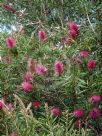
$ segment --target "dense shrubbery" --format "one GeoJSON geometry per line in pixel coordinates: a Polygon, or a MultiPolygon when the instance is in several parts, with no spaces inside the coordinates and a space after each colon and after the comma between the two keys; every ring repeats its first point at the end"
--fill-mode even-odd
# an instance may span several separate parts
{"type": "MultiPolygon", "coordinates": [[[[55,20],[50,20],[51,24],[48,23],[49,16],[42,16],[41,20],[39,21],[38,26],[34,25],[34,30],[31,34],[30,26],[26,26],[24,21],[24,26],[23,30],[22,27],[16,32],[13,31],[11,34],[5,33],[0,33],[1,40],[0,53],[0,90],[1,94],[0,107],[0,114],[1,118],[0,123],[0,135],[23,136],[64,136],[78,136],[76,135],[84,136],[88,136],[101,135],[102,133],[101,101],[102,89],[102,64],[101,57],[102,59],[101,33],[100,27],[101,25],[100,20],[96,18],[95,13],[100,16],[102,15],[96,10],[101,8],[101,2],[87,2],[91,9],[89,13],[89,7],[86,3],[85,10],[86,16],[80,16],[80,11],[82,7],[82,1],[77,1],[78,3],[72,3],[75,9],[79,9],[78,14],[75,10],[75,16],[72,15],[72,21],[65,21],[64,18],[64,9],[67,13],[67,9],[62,3],[60,8],[62,9],[61,13],[61,18],[56,15],[59,19],[55,20]],[[93,12],[92,4],[95,7],[93,12]],[[80,19],[78,22],[78,17],[80,19]]],[[[12,18],[17,15],[18,17],[18,12],[7,5],[2,3],[2,10],[8,13],[13,14],[12,18]]],[[[54,4],[50,2],[49,8],[50,10],[51,6],[57,10],[57,8],[54,4]]],[[[22,20],[19,16],[18,18],[18,22],[22,20]]],[[[28,13],[33,16],[29,9],[28,13]]],[[[40,9],[40,2],[38,6],[40,9]]],[[[18,7],[21,8],[20,6],[18,3],[18,7]]],[[[70,3],[70,8],[72,8],[70,3]]]]}

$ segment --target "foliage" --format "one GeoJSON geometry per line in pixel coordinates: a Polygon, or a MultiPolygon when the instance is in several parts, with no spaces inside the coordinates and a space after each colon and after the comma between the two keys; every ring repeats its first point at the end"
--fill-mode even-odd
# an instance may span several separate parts
{"type": "MultiPolygon", "coordinates": [[[[101,0],[96,1],[94,0],[76,0],[72,1],[66,0],[55,1],[51,0],[21,0],[19,1],[13,0],[5,1],[7,0],[2,0],[0,4],[1,5],[0,9],[2,14],[1,19],[1,28],[4,24],[10,31],[13,24],[17,29],[16,33],[13,29],[9,35],[7,32],[0,32],[0,54],[1,58],[0,63],[0,96],[4,101],[5,105],[3,109],[0,112],[1,117],[0,134],[2,136],[6,135],[6,136],[10,135],[11,131],[14,131],[15,135],[20,136],[62,136],[92,136],[102,134],[102,130],[101,126],[102,122],[102,117],[96,120],[90,119],[88,115],[89,111],[94,107],[89,101],[89,97],[93,95],[102,95],[102,67],[101,69],[102,63],[102,41],[101,29],[102,25],[101,23],[102,13],[102,4],[101,0]],[[69,43],[64,43],[63,40],[66,36],[69,36],[70,28],[69,30],[68,23],[70,21],[75,21],[78,25],[78,33],[75,38],[71,38],[69,43]],[[24,76],[27,71],[30,71],[32,75],[32,80],[30,81],[33,86],[32,92],[26,92],[21,88],[24,76]],[[28,61],[32,59],[35,65],[40,64],[44,65],[47,69],[47,72],[43,75],[38,75],[35,71],[31,72],[28,65],[28,61]],[[83,109],[85,114],[83,118],[81,118],[78,128],[75,128],[75,119],[73,116],[73,111],[78,108],[83,109]],[[56,60],[62,62],[64,67],[64,71],[60,75],[56,75],[55,71],[54,64],[56,60]],[[7,48],[5,39],[11,35],[15,40],[16,44],[13,49],[7,48]],[[50,109],[52,106],[59,107],[61,112],[61,116],[57,117],[52,117],[50,109]],[[41,41],[37,33],[41,30],[45,31],[46,37],[45,41],[41,41]],[[88,64],[89,60],[95,60],[95,67],[89,69],[88,64]],[[9,5],[11,2],[12,8],[16,11],[9,11],[4,8],[4,4],[9,5]],[[80,57],[80,52],[85,50],[89,54],[85,57],[80,57]],[[39,108],[35,108],[33,104],[34,100],[38,100],[40,104],[39,108]],[[13,107],[11,111],[6,106],[9,103],[13,103],[13,107]]],[[[101,103],[95,106],[101,110],[101,103]]]]}

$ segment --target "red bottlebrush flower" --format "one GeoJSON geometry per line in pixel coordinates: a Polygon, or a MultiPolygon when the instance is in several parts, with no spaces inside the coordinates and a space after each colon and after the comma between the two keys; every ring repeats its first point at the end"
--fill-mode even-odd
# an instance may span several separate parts
{"type": "Polygon", "coordinates": [[[27,62],[29,71],[33,73],[35,72],[35,61],[33,59],[29,58],[27,62]]]}
{"type": "Polygon", "coordinates": [[[38,36],[40,41],[45,41],[46,39],[46,35],[45,31],[42,30],[38,32],[38,36]]]}
{"type": "Polygon", "coordinates": [[[37,66],[36,64],[35,70],[36,74],[40,75],[44,75],[46,73],[47,69],[44,65],[40,64],[38,64],[37,66]]]}
{"type": "Polygon", "coordinates": [[[10,11],[14,13],[17,12],[9,5],[4,4],[3,6],[5,10],[10,11]]]}
{"type": "Polygon", "coordinates": [[[60,61],[55,61],[54,66],[54,70],[56,75],[61,75],[63,72],[64,68],[63,67],[63,63],[60,61]]]}
{"type": "Polygon", "coordinates": [[[77,110],[74,110],[73,114],[75,118],[81,118],[82,117],[84,113],[83,114],[83,110],[79,109],[75,109],[77,110]]]}
{"type": "Polygon", "coordinates": [[[72,28],[69,32],[69,37],[73,39],[75,39],[77,35],[77,31],[76,31],[73,29],[72,28]]]}
{"type": "Polygon", "coordinates": [[[26,72],[24,75],[23,79],[24,81],[28,81],[28,82],[32,80],[32,76],[30,72],[26,72]]]}
{"type": "Polygon", "coordinates": [[[15,45],[15,40],[11,37],[7,37],[5,41],[8,48],[13,48],[15,45]]]}
{"type": "Polygon", "coordinates": [[[84,58],[88,56],[88,51],[84,50],[80,52],[79,55],[80,56],[84,58]]]}
{"type": "Polygon", "coordinates": [[[60,116],[61,112],[60,112],[59,108],[53,106],[50,110],[51,115],[55,117],[60,116]]]}
{"type": "Polygon", "coordinates": [[[97,95],[94,95],[89,98],[89,102],[93,104],[99,103],[101,101],[101,97],[97,95]]]}
{"type": "Polygon", "coordinates": [[[94,108],[89,112],[89,116],[90,118],[95,120],[95,119],[99,118],[100,114],[100,110],[98,108],[94,108]]]}
{"type": "Polygon", "coordinates": [[[68,22],[68,26],[70,30],[75,30],[77,32],[78,31],[78,27],[76,23],[72,21],[73,22],[68,22]]]}
{"type": "Polygon", "coordinates": [[[26,92],[31,92],[33,87],[32,88],[32,84],[28,82],[24,81],[21,85],[21,88],[26,92]]]}
{"type": "Polygon", "coordinates": [[[74,123],[74,127],[75,129],[79,129],[81,125],[81,123],[79,119],[76,119],[74,123]]]}
{"type": "Polygon", "coordinates": [[[0,102],[0,110],[4,107],[4,103],[1,99],[0,102]]]}
{"type": "Polygon", "coordinates": [[[94,68],[95,68],[96,64],[95,60],[91,59],[92,60],[89,60],[87,64],[87,68],[90,70],[94,68]]]}
{"type": "Polygon", "coordinates": [[[38,100],[36,100],[33,102],[33,106],[34,108],[38,108],[40,104],[38,100]]]}

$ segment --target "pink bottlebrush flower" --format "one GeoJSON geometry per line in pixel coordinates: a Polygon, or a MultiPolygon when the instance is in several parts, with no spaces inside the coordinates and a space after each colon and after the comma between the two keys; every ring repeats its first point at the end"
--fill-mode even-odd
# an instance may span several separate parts
{"type": "Polygon", "coordinates": [[[69,37],[73,39],[75,39],[77,35],[77,31],[73,30],[75,29],[70,29],[72,30],[69,30],[69,37]]]}
{"type": "Polygon", "coordinates": [[[46,73],[47,69],[44,65],[40,64],[38,64],[37,66],[36,64],[35,70],[36,74],[40,75],[44,75],[46,73]]]}
{"type": "Polygon", "coordinates": [[[89,117],[92,119],[96,119],[99,118],[100,114],[100,110],[97,108],[93,108],[89,113],[89,117]]]}
{"type": "Polygon", "coordinates": [[[10,11],[14,13],[17,12],[9,5],[7,5],[3,4],[4,9],[8,11],[10,11]]]}
{"type": "Polygon", "coordinates": [[[46,39],[46,35],[45,31],[42,30],[38,32],[38,36],[40,41],[45,41],[46,39]]]}
{"type": "Polygon", "coordinates": [[[54,66],[54,70],[56,75],[61,75],[63,72],[64,68],[63,67],[63,63],[60,61],[55,61],[54,66]]]}
{"type": "Polygon", "coordinates": [[[1,99],[0,102],[0,110],[4,107],[4,103],[1,99]]]}
{"type": "Polygon", "coordinates": [[[90,70],[94,68],[95,68],[96,64],[95,60],[91,59],[92,60],[89,60],[87,64],[87,68],[90,70]]]}
{"type": "Polygon", "coordinates": [[[57,117],[58,115],[59,117],[61,113],[59,109],[59,108],[53,106],[50,110],[51,115],[57,117]]]}
{"type": "Polygon", "coordinates": [[[81,118],[83,115],[84,114],[82,109],[78,109],[74,110],[73,114],[75,118],[81,118]]]}
{"type": "Polygon", "coordinates": [[[35,71],[35,61],[33,59],[29,58],[27,62],[28,68],[30,72],[34,73],[35,71]]]}
{"type": "Polygon", "coordinates": [[[6,41],[6,44],[8,48],[13,48],[15,45],[15,41],[13,37],[7,37],[5,41],[6,41]]]}
{"type": "Polygon", "coordinates": [[[78,27],[76,23],[72,21],[73,22],[68,22],[68,24],[69,30],[73,30],[77,32],[78,31],[78,27]]]}
{"type": "Polygon", "coordinates": [[[32,80],[32,76],[30,72],[26,72],[23,77],[24,82],[25,81],[29,81],[28,82],[32,80]]]}
{"type": "Polygon", "coordinates": [[[31,92],[33,87],[32,88],[32,84],[28,82],[24,81],[21,85],[21,88],[26,92],[31,92]]]}
{"type": "Polygon", "coordinates": [[[12,131],[10,135],[11,136],[15,136],[15,134],[13,130],[12,131]]]}
{"type": "Polygon", "coordinates": [[[34,108],[38,108],[40,104],[38,100],[36,100],[33,102],[33,106],[34,108]]]}
{"type": "Polygon", "coordinates": [[[88,56],[88,51],[84,50],[80,52],[79,55],[80,56],[84,58],[88,56]]]}
{"type": "Polygon", "coordinates": [[[97,95],[94,95],[89,98],[89,102],[93,104],[98,103],[101,101],[101,97],[97,95]]]}

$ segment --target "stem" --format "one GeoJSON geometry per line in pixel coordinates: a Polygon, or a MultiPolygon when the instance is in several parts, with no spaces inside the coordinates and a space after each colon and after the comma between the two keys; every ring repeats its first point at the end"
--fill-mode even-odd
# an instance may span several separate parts
{"type": "Polygon", "coordinates": [[[61,2],[61,21],[62,27],[63,29],[64,17],[64,0],[59,1],[61,2]]]}
{"type": "Polygon", "coordinates": [[[68,129],[68,111],[66,111],[66,127],[65,136],[69,136],[67,135],[68,129]]]}
{"type": "Polygon", "coordinates": [[[73,102],[73,106],[74,108],[77,100],[76,91],[76,69],[74,64],[73,69],[72,82],[72,90],[73,102]]]}
{"type": "Polygon", "coordinates": [[[95,31],[91,22],[86,8],[85,6],[86,12],[87,19],[93,32],[96,36],[96,34],[95,31]]]}
{"type": "Polygon", "coordinates": [[[96,12],[97,14],[97,18],[100,25],[100,40],[99,40],[101,47],[102,45],[102,15],[99,14],[102,13],[102,11],[99,9],[98,8],[96,12]]]}
{"type": "Polygon", "coordinates": [[[45,108],[47,119],[50,131],[51,136],[54,136],[52,124],[50,121],[49,115],[48,106],[49,105],[45,104],[45,108]]]}

